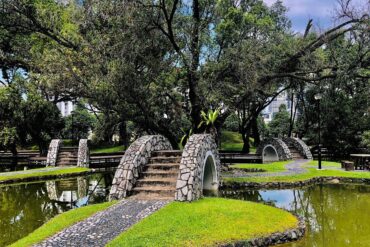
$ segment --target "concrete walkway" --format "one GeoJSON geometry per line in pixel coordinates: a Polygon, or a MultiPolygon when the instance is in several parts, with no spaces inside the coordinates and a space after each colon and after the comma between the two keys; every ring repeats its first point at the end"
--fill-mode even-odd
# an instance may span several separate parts
{"type": "Polygon", "coordinates": [[[93,247],[104,246],[120,234],[139,221],[166,205],[170,201],[146,200],[148,201],[140,200],[134,200],[126,199],[128,200],[123,200],[103,211],[99,212],[92,216],[67,228],[42,242],[33,246],[40,246],[44,247],[55,246],[84,246],[93,247]]]}

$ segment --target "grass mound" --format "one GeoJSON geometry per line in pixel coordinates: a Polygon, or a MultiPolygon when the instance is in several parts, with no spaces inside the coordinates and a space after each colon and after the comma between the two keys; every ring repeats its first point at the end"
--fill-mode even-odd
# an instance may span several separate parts
{"type": "Polygon", "coordinates": [[[99,211],[103,210],[107,208],[115,203],[115,201],[109,202],[100,204],[92,205],[72,210],[66,212],[62,214],[56,216],[36,230],[27,236],[10,245],[12,247],[21,247],[30,246],[34,244],[38,243],[49,237],[66,228],[72,225],[89,217],[95,213],[99,211]]]}
{"type": "Polygon", "coordinates": [[[274,232],[281,232],[297,226],[298,222],[296,218],[291,214],[285,211],[272,207],[260,204],[250,202],[235,200],[216,198],[208,198],[190,203],[173,202],[135,225],[127,231],[123,233],[107,245],[108,247],[119,246],[211,246],[245,240],[268,235],[274,232]]]}

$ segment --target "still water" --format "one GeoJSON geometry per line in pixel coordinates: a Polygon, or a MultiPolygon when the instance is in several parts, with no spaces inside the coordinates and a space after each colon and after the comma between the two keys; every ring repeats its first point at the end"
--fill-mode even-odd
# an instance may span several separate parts
{"type": "Polygon", "coordinates": [[[342,247],[346,246],[361,247],[370,247],[370,185],[328,184],[326,185],[317,185],[299,189],[279,190],[248,190],[235,192],[233,191],[222,191],[220,196],[225,197],[245,200],[264,203],[288,210],[304,217],[306,222],[307,230],[304,238],[298,242],[281,245],[278,247],[342,247]]]}
{"type": "Polygon", "coordinates": [[[113,177],[112,173],[100,173],[87,176],[61,180],[32,183],[0,187],[0,246],[5,246],[27,235],[39,227],[44,223],[56,215],[82,205],[98,203],[106,201],[108,196],[113,177]]]}

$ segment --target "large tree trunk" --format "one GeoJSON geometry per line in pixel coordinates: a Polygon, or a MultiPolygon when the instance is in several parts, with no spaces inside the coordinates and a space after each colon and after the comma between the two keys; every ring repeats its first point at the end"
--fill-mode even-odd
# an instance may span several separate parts
{"type": "Polygon", "coordinates": [[[197,134],[197,128],[201,121],[201,115],[200,117],[201,109],[201,104],[199,95],[198,80],[199,80],[198,75],[198,71],[200,55],[199,38],[200,24],[201,26],[200,19],[200,5],[198,0],[193,0],[192,7],[193,14],[192,18],[193,22],[192,31],[192,35],[190,47],[190,51],[192,56],[187,78],[188,79],[189,93],[189,97],[191,105],[191,116],[193,124],[193,128],[197,134]]]}
{"type": "Polygon", "coordinates": [[[241,134],[242,134],[243,143],[243,147],[242,152],[245,153],[249,153],[250,151],[250,145],[249,141],[251,129],[251,126],[249,122],[245,128],[242,128],[241,134]]]}
{"type": "Polygon", "coordinates": [[[120,144],[126,146],[124,147],[128,147],[128,142],[129,142],[128,138],[129,139],[127,131],[127,126],[126,121],[122,119],[122,120],[119,126],[120,143],[120,144]]]}
{"type": "Polygon", "coordinates": [[[252,126],[252,130],[254,141],[254,146],[257,147],[260,143],[261,140],[259,131],[258,126],[257,120],[258,120],[257,118],[253,118],[251,121],[252,126]]]}

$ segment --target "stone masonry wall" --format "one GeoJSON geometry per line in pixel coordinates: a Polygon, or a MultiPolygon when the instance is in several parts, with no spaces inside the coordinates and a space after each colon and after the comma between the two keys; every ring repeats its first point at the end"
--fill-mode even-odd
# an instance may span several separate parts
{"type": "Polygon", "coordinates": [[[220,165],[220,161],[216,143],[211,135],[205,134],[193,134],[189,139],[183,150],[182,157],[180,165],[180,171],[177,182],[176,187],[176,200],[181,201],[190,201],[199,199],[202,195],[203,189],[203,176],[206,160],[210,153],[213,155],[215,164],[215,169],[217,176],[216,182],[219,183],[220,165]]]}
{"type": "Polygon", "coordinates": [[[288,138],[283,138],[283,141],[288,145],[294,146],[300,153],[304,158],[309,159],[313,159],[312,153],[311,152],[309,148],[301,139],[297,138],[290,138],[286,137],[288,138]]]}
{"type": "Polygon", "coordinates": [[[86,139],[80,139],[79,143],[78,154],[77,166],[80,167],[89,167],[89,156],[90,156],[88,144],[88,140],[86,139]]]}
{"type": "Polygon", "coordinates": [[[172,150],[172,147],[169,141],[164,137],[160,135],[150,135],[146,136],[139,137],[135,142],[133,142],[123,156],[117,169],[115,174],[110,192],[110,199],[120,199],[128,196],[129,192],[131,191],[135,184],[144,166],[148,163],[148,159],[150,158],[153,151],[168,150],[172,150]]]}
{"type": "Polygon", "coordinates": [[[50,143],[47,156],[46,166],[55,166],[56,164],[58,154],[60,146],[62,145],[62,141],[59,139],[52,139],[50,143]]]}
{"type": "Polygon", "coordinates": [[[266,145],[271,145],[276,149],[280,161],[293,159],[292,158],[292,156],[288,146],[280,139],[276,138],[272,138],[262,141],[261,143],[258,147],[256,153],[257,155],[261,155],[262,157],[262,153],[266,145]]]}

